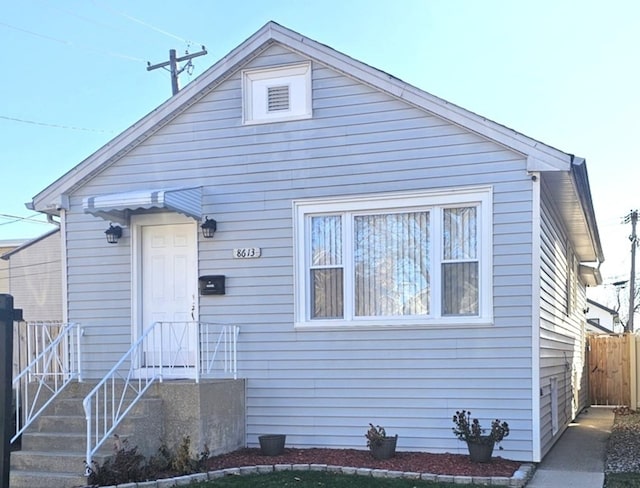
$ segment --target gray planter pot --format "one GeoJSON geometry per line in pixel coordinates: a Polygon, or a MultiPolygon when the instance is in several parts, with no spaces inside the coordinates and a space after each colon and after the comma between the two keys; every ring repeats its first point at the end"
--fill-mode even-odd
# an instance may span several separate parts
{"type": "Polygon", "coordinates": [[[283,453],[286,440],[286,435],[280,434],[271,434],[259,436],[259,441],[262,454],[266,456],[275,456],[279,455],[283,453]]]}
{"type": "Polygon", "coordinates": [[[486,436],[482,436],[478,442],[467,441],[468,451],[472,462],[483,463],[487,463],[491,462],[491,459],[495,443],[495,442],[486,436]]]}
{"type": "Polygon", "coordinates": [[[371,444],[370,449],[372,456],[376,459],[389,459],[395,455],[396,448],[398,435],[388,437],[384,437],[380,443],[371,444]]]}

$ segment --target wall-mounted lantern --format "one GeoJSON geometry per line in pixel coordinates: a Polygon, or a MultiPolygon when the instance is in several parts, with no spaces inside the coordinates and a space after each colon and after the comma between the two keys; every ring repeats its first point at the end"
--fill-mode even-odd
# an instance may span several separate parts
{"type": "Polygon", "coordinates": [[[112,244],[116,244],[122,236],[122,229],[119,225],[114,226],[111,223],[110,226],[105,232],[106,238],[108,243],[112,244]]]}
{"type": "Polygon", "coordinates": [[[202,233],[204,238],[212,238],[217,229],[217,224],[216,220],[212,219],[208,219],[208,217],[205,217],[205,222],[201,225],[202,233]]]}

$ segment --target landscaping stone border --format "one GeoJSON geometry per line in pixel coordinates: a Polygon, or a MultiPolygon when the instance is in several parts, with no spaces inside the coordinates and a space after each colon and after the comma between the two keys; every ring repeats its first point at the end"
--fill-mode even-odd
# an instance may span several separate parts
{"type": "Polygon", "coordinates": [[[218,479],[227,476],[239,476],[255,474],[262,474],[279,471],[325,471],[335,473],[382,478],[400,478],[461,484],[480,484],[490,486],[503,486],[513,488],[523,488],[534,473],[534,464],[525,463],[510,477],[486,477],[442,475],[426,473],[406,472],[380,469],[349,467],[320,464],[282,464],[249,466],[230,468],[178,477],[143,482],[114,485],[101,488],[171,488],[179,486],[187,486],[193,483],[218,479]]]}

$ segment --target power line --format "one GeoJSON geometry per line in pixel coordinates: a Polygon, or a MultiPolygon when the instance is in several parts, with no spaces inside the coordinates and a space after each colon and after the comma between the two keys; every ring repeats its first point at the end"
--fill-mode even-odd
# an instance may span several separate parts
{"type": "MultiPolygon", "coordinates": [[[[37,0],[49,8],[67,15],[81,20],[85,22],[108,30],[127,35],[131,34],[129,30],[100,21],[94,19],[84,15],[79,14],[71,10],[59,6],[53,3],[56,0],[37,0]]],[[[151,39],[143,38],[139,40],[150,45],[157,46],[157,43],[152,41],[151,39]]],[[[138,61],[139,57],[134,59],[138,61]]]]}
{"type": "MultiPolygon", "coordinates": [[[[20,265],[11,265],[9,269],[12,271],[19,270],[23,270],[31,268],[39,268],[43,266],[57,264],[61,263],[61,259],[57,258],[52,260],[45,261],[20,265]]],[[[41,274],[43,273],[38,273],[41,274]]]]}
{"type": "Polygon", "coordinates": [[[0,213],[0,218],[5,219],[13,219],[7,222],[0,223],[0,226],[24,221],[28,221],[34,223],[45,224],[49,224],[48,222],[40,220],[35,219],[32,217],[39,215],[38,213],[33,214],[29,216],[24,217],[0,213]]]}
{"type": "Polygon", "coordinates": [[[0,115],[0,119],[16,122],[41,126],[71,130],[113,134],[115,133],[115,131],[109,130],[88,128],[48,123],[31,120],[23,119],[19,118],[0,115]]]}
{"type": "Polygon", "coordinates": [[[51,41],[52,41],[66,45],[71,45],[71,42],[46,35],[41,34],[31,31],[5,23],[0,21],[0,25],[5,27],[11,29],[37,37],[51,41]]]}
{"type": "Polygon", "coordinates": [[[0,26],[15,30],[32,36],[58,43],[71,47],[91,52],[136,62],[145,62],[145,60],[128,55],[110,51],[105,51],[95,48],[89,47],[85,45],[79,45],[67,40],[61,39],[47,35],[42,34],[19,27],[8,24],[0,21],[0,26]]]}
{"type": "Polygon", "coordinates": [[[132,16],[124,12],[119,11],[105,5],[100,5],[97,1],[93,0],[93,4],[98,7],[127,19],[133,22],[137,23],[157,32],[173,39],[183,42],[188,45],[195,44],[202,44],[204,43],[187,40],[181,37],[165,30],[155,26],[147,22],[132,16]]]}

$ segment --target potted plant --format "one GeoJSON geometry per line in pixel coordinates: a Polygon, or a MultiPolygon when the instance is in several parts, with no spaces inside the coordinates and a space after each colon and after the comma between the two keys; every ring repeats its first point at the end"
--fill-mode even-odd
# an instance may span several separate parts
{"type": "Polygon", "coordinates": [[[365,436],[367,439],[367,446],[370,450],[372,455],[375,459],[388,459],[394,456],[396,448],[398,435],[392,436],[387,436],[384,428],[379,425],[375,426],[370,422],[370,427],[365,436]]]}
{"type": "Polygon", "coordinates": [[[490,462],[493,451],[495,445],[500,443],[503,439],[509,435],[509,427],[507,422],[502,422],[498,419],[491,421],[491,428],[489,432],[482,428],[477,418],[471,419],[471,411],[461,410],[463,411],[457,411],[453,418],[455,426],[452,430],[459,440],[466,441],[471,459],[474,462],[485,463],[490,462]]]}

